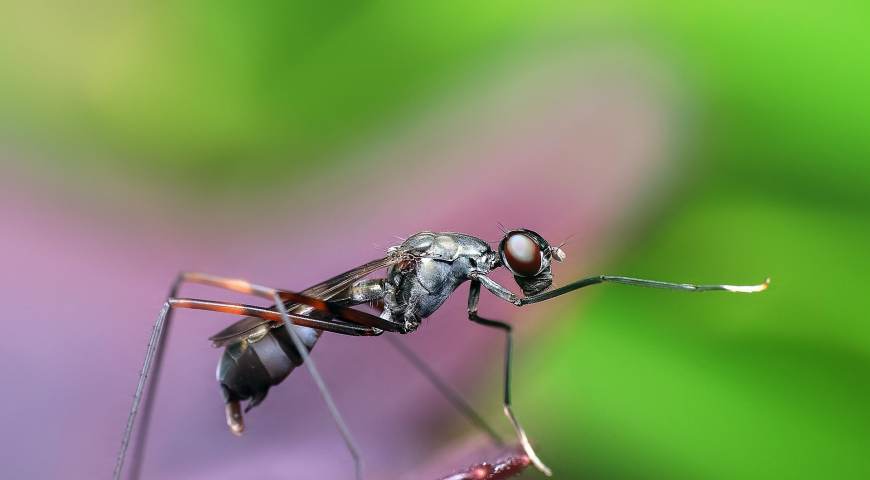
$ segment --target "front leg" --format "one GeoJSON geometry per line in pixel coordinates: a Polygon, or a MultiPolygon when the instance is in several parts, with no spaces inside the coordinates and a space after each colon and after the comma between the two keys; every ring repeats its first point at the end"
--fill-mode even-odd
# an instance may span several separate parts
{"type": "Polygon", "coordinates": [[[477,287],[478,297],[481,283],[485,288],[498,297],[515,304],[520,307],[522,299],[519,296],[493,280],[482,274],[475,272],[471,273],[472,285],[472,289],[476,281],[478,283],[477,287]]]}
{"type": "Polygon", "coordinates": [[[475,272],[471,277],[473,281],[478,281],[488,290],[495,295],[518,306],[541,302],[576,290],[588,286],[608,282],[634,286],[688,292],[723,291],[742,293],[750,293],[763,291],[767,288],[770,282],[769,278],[762,284],[751,286],[739,286],[719,284],[715,285],[704,285],[682,284],[615,276],[599,275],[586,278],[565,286],[534,295],[522,298],[505,287],[483,275],[475,272]]]}
{"type": "Polygon", "coordinates": [[[559,288],[521,299],[517,305],[522,305],[535,303],[553,298],[587,286],[607,282],[617,283],[627,285],[688,292],[723,291],[742,293],[750,293],[764,291],[771,281],[768,277],[763,284],[751,286],[715,285],[703,285],[681,284],[616,276],[600,275],[586,278],[559,288]]]}

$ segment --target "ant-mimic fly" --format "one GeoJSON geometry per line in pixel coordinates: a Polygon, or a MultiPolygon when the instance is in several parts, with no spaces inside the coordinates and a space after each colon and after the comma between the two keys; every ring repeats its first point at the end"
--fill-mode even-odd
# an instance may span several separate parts
{"type": "MultiPolygon", "coordinates": [[[[258,285],[247,281],[200,273],[182,272],[172,285],[169,296],[155,323],[124,434],[113,478],[119,480],[128,445],[149,372],[154,367],[154,384],[159,374],[166,337],[173,309],[185,307],[247,316],[210,339],[215,347],[226,347],[220,361],[217,376],[226,405],[227,424],[234,433],[241,434],[244,429],[241,401],[249,400],[245,412],[263,401],[271,387],[280,383],[298,366],[306,364],[333,417],[355,462],[357,480],[362,479],[362,463],[359,451],[308,353],[324,331],[355,336],[373,336],[388,333],[406,334],[415,331],[423,319],[433,314],[462,283],[469,281],[468,318],[475,323],[504,331],[507,340],[504,368],[504,410],[526,455],[537,468],[547,475],[552,473],[536,455],[511,406],[510,385],[513,338],[510,324],[478,316],[478,306],[481,286],[499,298],[519,306],[540,302],[592,285],[604,282],[690,292],[721,290],[733,292],[756,292],[764,290],[770,281],[754,286],[680,284],[605,275],[589,277],[553,290],[552,260],[563,261],[566,257],[560,247],[554,247],[533,230],[519,229],[506,231],[495,252],[486,241],[474,236],[451,232],[421,232],[388,249],[386,257],[365,264],[297,293],[258,285]],[[275,303],[268,308],[240,304],[176,297],[182,283],[199,283],[261,297],[275,303]],[[508,268],[524,296],[519,296],[487,276],[498,267],[508,268]],[[370,314],[350,307],[378,302],[384,306],[380,316],[370,314]],[[365,279],[368,275],[386,267],[385,278],[365,279]]],[[[393,340],[393,344],[458,407],[498,443],[498,436],[468,405],[407,348],[393,340]]],[[[143,419],[136,448],[132,456],[131,479],[138,476],[146,438],[154,389],[153,384],[142,405],[143,419]]]]}

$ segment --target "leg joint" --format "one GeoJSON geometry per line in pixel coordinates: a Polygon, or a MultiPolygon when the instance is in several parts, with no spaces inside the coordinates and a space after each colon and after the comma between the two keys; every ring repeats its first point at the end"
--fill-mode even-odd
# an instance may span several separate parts
{"type": "Polygon", "coordinates": [[[474,322],[482,325],[501,329],[505,331],[506,333],[511,334],[513,329],[511,325],[502,322],[485,319],[478,316],[476,312],[469,312],[469,319],[474,322]]]}

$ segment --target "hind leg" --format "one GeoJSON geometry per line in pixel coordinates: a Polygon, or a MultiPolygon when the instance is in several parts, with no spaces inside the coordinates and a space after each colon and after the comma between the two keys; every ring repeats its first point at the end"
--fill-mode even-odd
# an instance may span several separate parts
{"type": "MultiPolygon", "coordinates": [[[[298,294],[254,284],[243,280],[226,278],[207,274],[189,273],[184,272],[177,277],[170,290],[170,297],[175,297],[180,285],[185,282],[201,283],[261,297],[275,302],[276,308],[304,362],[308,368],[336,423],[354,460],[357,480],[362,479],[362,464],[358,449],[340,414],[308,353],[306,346],[293,327],[293,323],[284,302],[287,300],[307,305],[318,310],[326,311],[336,316],[369,326],[373,323],[388,329],[396,328],[392,322],[386,322],[378,317],[298,294]]],[[[153,365],[161,366],[172,306],[168,299],[158,316],[146,351],[146,355],[117,459],[113,480],[119,480],[133,428],[148,376],[153,365]]],[[[131,470],[131,478],[137,478],[141,464],[141,456],[147,436],[147,425],[143,425],[133,461],[134,470],[131,470]]],[[[143,417],[149,418],[154,396],[151,389],[147,397],[143,410],[143,417]]],[[[160,372],[155,371],[154,384],[160,372]]]]}

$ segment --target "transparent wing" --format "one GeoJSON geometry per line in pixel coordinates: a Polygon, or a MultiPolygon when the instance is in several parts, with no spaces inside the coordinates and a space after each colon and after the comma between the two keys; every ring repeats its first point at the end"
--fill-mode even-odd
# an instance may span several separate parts
{"type": "MultiPolygon", "coordinates": [[[[348,286],[374,272],[408,259],[407,251],[394,250],[386,257],[369,262],[310,287],[298,293],[311,297],[327,300],[348,286]]],[[[214,346],[222,346],[234,343],[246,337],[264,325],[272,323],[271,328],[282,327],[281,323],[254,317],[246,317],[210,338],[211,341],[219,343],[214,346]]],[[[309,307],[289,301],[284,303],[287,311],[292,313],[296,308],[303,309],[309,307]]],[[[269,308],[274,310],[274,305],[269,308]]]]}
{"type": "MultiPolygon", "coordinates": [[[[333,295],[354,282],[376,271],[398,263],[408,258],[407,252],[402,251],[391,252],[387,257],[372,261],[324,281],[298,293],[311,297],[327,300],[333,295]]],[[[286,304],[289,308],[292,304],[286,304]]]]}

